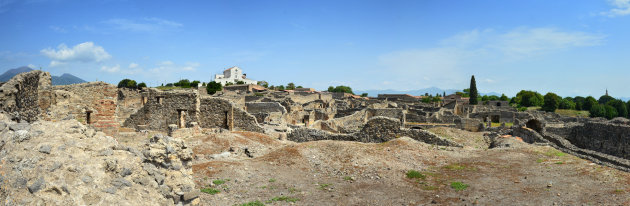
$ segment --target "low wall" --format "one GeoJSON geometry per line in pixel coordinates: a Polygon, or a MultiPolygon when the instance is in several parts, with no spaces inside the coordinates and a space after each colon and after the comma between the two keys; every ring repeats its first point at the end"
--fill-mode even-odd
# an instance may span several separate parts
{"type": "Polygon", "coordinates": [[[24,120],[30,122],[36,121],[40,116],[41,112],[45,110],[53,103],[52,94],[50,90],[51,84],[51,77],[49,73],[37,70],[35,71],[21,73],[15,76],[0,87],[0,107],[5,111],[14,119],[24,120]]]}

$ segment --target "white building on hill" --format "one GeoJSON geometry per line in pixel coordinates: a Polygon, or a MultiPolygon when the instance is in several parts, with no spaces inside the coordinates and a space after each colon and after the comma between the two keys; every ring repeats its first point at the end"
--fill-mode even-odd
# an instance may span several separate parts
{"type": "Polygon", "coordinates": [[[242,69],[238,67],[235,66],[228,69],[224,70],[222,75],[220,74],[215,74],[214,81],[223,85],[224,86],[229,82],[236,84],[238,81],[242,81],[246,84],[257,84],[257,81],[249,79],[246,78],[246,74],[243,74],[242,69]]]}

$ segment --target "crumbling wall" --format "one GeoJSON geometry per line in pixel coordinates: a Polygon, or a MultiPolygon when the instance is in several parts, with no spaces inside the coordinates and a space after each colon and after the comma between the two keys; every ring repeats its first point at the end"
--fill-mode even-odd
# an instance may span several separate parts
{"type": "Polygon", "coordinates": [[[199,101],[199,97],[196,90],[180,91],[172,91],[162,92],[155,89],[150,89],[147,93],[143,94],[147,96],[147,101],[142,109],[132,115],[125,121],[124,126],[138,128],[138,125],[146,125],[142,127],[152,130],[161,131],[168,131],[168,125],[173,124],[177,125],[181,128],[183,128],[180,124],[183,118],[184,127],[192,122],[198,122],[199,101]]]}
{"type": "Polygon", "coordinates": [[[397,108],[374,109],[373,109],[369,108],[368,110],[367,108],[367,117],[368,119],[372,117],[379,116],[387,117],[397,119],[402,122],[406,121],[405,120],[405,115],[403,111],[403,109],[397,108]]]}
{"type": "Polygon", "coordinates": [[[459,144],[442,138],[428,131],[408,129],[401,128],[402,123],[398,120],[393,118],[379,116],[370,119],[360,131],[352,134],[336,134],[320,130],[307,128],[297,128],[287,135],[288,140],[299,142],[323,140],[331,140],[356,141],[370,143],[376,143],[385,142],[399,137],[406,136],[416,140],[431,144],[435,144],[445,146],[455,146],[462,147],[459,144]]]}
{"type": "Polygon", "coordinates": [[[117,118],[117,113],[118,94],[116,86],[102,82],[90,82],[86,83],[58,86],[54,86],[53,89],[56,94],[56,105],[51,107],[51,111],[47,114],[47,118],[51,120],[58,120],[72,118],[86,125],[92,125],[96,130],[104,132],[109,135],[117,134],[120,124],[117,118]]]}
{"type": "Polygon", "coordinates": [[[220,98],[205,97],[200,100],[201,102],[199,109],[200,113],[199,125],[203,128],[224,128],[232,130],[238,130],[258,132],[263,132],[263,130],[257,123],[256,117],[237,107],[228,100],[220,98]]]}
{"type": "Polygon", "coordinates": [[[571,135],[565,138],[575,145],[581,148],[592,150],[619,157],[627,159],[630,159],[630,126],[625,125],[613,124],[605,122],[588,122],[579,127],[573,127],[571,135]]]}
{"type": "Polygon", "coordinates": [[[122,125],[126,119],[128,119],[131,115],[135,113],[144,106],[143,98],[141,91],[143,91],[138,89],[118,88],[117,115],[117,121],[122,125]]]}
{"type": "Polygon", "coordinates": [[[41,113],[49,107],[53,103],[52,94],[50,91],[51,83],[51,77],[49,73],[36,70],[29,72],[21,73],[15,76],[0,87],[0,107],[10,115],[12,119],[23,120],[28,122],[32,122],[38,119],[41,113]]]}
{"type": "Polygon", "coordinates": [[[285,122],[284,118],[284,114],[288,112],[280,103],[276,102],[247,102],[246,105],[247,112],[255,116],[257,120],[257,122],[262,123],[266,122],[279,124],[285,122]]]}

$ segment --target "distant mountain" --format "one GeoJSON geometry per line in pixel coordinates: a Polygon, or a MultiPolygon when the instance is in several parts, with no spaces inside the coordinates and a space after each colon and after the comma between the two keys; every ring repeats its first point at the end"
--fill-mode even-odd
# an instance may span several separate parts
{"type": "MultiPolygon", "coordinates": [[[[78,83],[82,83],[86,82],[86,81],[75,76],[67,73],[65,73],[60,76],[52,76],[52,85],[65,85],[78,83]]],[[[23,67],[15,68],[16,69],[11,69],[0,75],[0,82],[6,82],[16,75],[20,73],[32,71],[34,70],[28,67],[24,66],[23,67]]]]}
{"type": "Polygon", "coordinates": [[[32,71],[34,69],[28,68],[30,67],[22,66],[24,67],[14,68],[16,69],[11,69],[0,75],[0,82],[6,82],[16,75],[20,73],[32,71]]]}
{"type": "MultiPolygon", "coordinates": [[[[377,97],[379,93],[380,94],[407,94],[415,96],[422,96],[426,94],[427,93],[431,95],[439,94],[442,95],[445,91],[446,95],[453,94],[456,92],[460,92],[463,90],[453,89],[443,89],[435,87],[429,87],[431,88],[426,88],[422,89],[405,91],[395,90],[358,90],[353,92],[358,95],[359,95],[363,93],[368,93],[368,96],[373,97],[377,97]]],[[[480,95],[494,95],[501,96],[501,93],[491,92],[489,93],[480,93],[480,95]]]]}
{"type": "Polygon", "coordinates": [[[73,75],[66,73],[65,73],[60,76],[52,76],[52,85],[67,85],[71,84],[82,83],[86,82],[86,81],[73,75]]]}

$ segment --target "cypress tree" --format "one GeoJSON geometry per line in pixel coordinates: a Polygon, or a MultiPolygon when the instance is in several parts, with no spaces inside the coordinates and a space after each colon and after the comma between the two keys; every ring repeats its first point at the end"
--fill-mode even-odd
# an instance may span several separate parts
{"type": "Polygon", "coordinates": [[[478,92],[476,87],[476,83],[474,75],[473,75],[471,79],[470,86],[470,96],[469,103],[472,105],[477,105],[478,103],[478,98],[477,100],[478,94],[478,92]]]}

